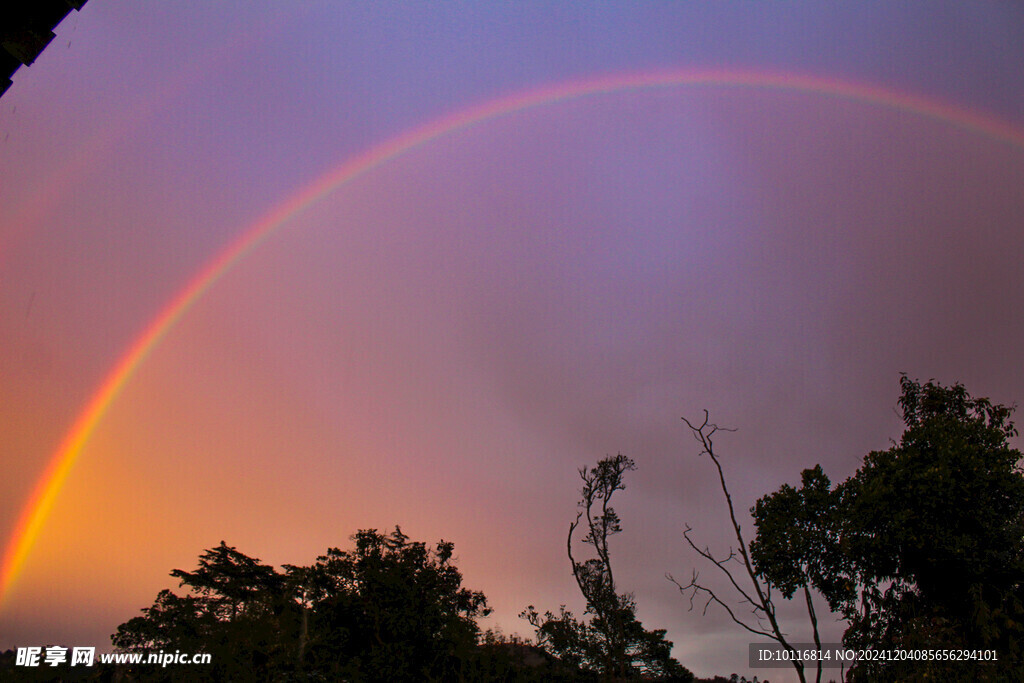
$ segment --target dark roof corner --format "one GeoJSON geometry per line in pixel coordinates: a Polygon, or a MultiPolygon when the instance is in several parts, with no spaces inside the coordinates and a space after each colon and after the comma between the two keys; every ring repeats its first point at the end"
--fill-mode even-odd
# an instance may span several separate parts
{"type": "Polygon", "coordinates": [[[22,65],[28,66],[36,59],[55,36],[53,29],[73,10],[80,10],[88,0],[23,0],[0,10],[0,97],[9,88],[13,74],[22,65]]]}

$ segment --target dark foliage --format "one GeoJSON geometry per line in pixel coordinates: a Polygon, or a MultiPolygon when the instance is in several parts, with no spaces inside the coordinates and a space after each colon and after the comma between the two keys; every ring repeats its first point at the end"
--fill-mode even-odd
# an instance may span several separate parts
{"type": "Polygon", "coordinates": [[[1024,667],[1024,480],[1019,464],[1022,455],[1007,442],[1017,433],[1011,419],[1012,409],[968,394],[961,384],[946,387],[930,381],[923,384],[903,376],[899,403],[905,427],[901,440],[888,450],[869,453],[855,475],[833,488],[819,466],[803,473],[801,490],[786,486],[758,501],[753,510],[759,534],[750,549],[760,575],[790,596],[795,589],[813,587],[848,621],[844,642],[853,648],[996,650],[999,664],[897,663],[858,665],[851,672],[851,680],[1012,680],[1024,667]]]}
{"type": "Polygon", "coordinates": [[[538,644],[561,661],[590,673],[601,680],[620,680],[639,679],[692,682],[693,674],[671,657],[672,642],[665,639],[666,630],[646,630],[636,616],[636,605],[631,593],[618,593],[611,565],[609,538],[621,531],[620,519],[610,504],[614,492],[625,488],[623,481],[625,473],[635,469],[634,461],[621,454],[600,461],[596,467],[579,471],[583,484],[576,519],[569,526],[567,549],[574,576],[587,604],[585,615],[590,619],[578,619],[562,605],[559,615],[548,612],[541,616],[531,604],[521,615],[536,629],[538,644]],[[584,524],[583,544],[591,546],[598,557],[577,562],[574,555],[574,533],[584,524]]]}
{"type": "Polygon", "coordinates": [[[422,543],[410,542],[398,528],[387,537],[372,530],[356,533],[354,551],[331,549],[310,568],[290,569],[309,603],[310,617],[302,664],[335,679],[416,680],[460,680],[472,674],[479,632],[475,619],[489,613],[484,595],[461,587],[462,575],[452,563],[453,543],[440,542],[431,550],[422,543]]]}
{"type": "Polygon", "coordinates": [[[462,576],[452,562],[454,545],[442,541],[432,548],[411,541],[397,528],[387,536],[367,529],[354,535],[355,549],[347,551],[331,548],[310,567],[286,566],[283,574],[225,544],[202,553],[196,572],[172,571],[188,592],[184,595],[162,590],[153,605],[118,628],[112,640],[119,652],[211,652],[211,665],[165,668],[141,665],[119,671],[126,680],[220,680],[348,680],[352,681],[531,680],[534,668],[544,669],[545,662],[534,662],[523,649],[507,648],[493,635],[482,643],[476,619],[489,613],[484,595],[462,587],[462,576]]]}
{"type": "MultiPolygon", "coordinates": [[[[233,680],[266,678],[277,663],[286,658],[299,609],[288,593],[285,578],[273,569],[221,542],[218,547],[205,551],[200,557],[198,569],[192,573],[174,569],[171,574],[190,590],[182,597],[169,590],[160,591],[152,607],[143,609],[143,616],[136,617],[121,625],[111,640],[118,651],[148,654],[156,652],[207,652],[213,655],[211,664],[190,669],[190,675],[233,680]]],[[[151,680],[174,680],[173,670],[141,665],[130,669],[129,675],[151,680]]]]}

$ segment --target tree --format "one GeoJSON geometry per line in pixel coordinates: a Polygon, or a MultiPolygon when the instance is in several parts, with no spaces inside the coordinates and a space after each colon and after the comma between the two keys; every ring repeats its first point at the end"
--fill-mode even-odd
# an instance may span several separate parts
{"type": "Polygon", "coordinates": [[[758,501],[754,511],[759,533],[751,548],[759,575],[787,590],[816,588],[849,623],[843,641],[853,648],[996,650],[1000,663],[967,668],[945,662],[858,663],[851,671],[852,680],[900,680],[930,676],[942,680],[992,676],[999,680],[1021,668],[1024,643],[1024,478],[1019,467],[1021,454],[1008,443],[1016,435],[1011,408],[970,396],[962,385],[943,386],[932,381],[924,383],[902,376],[899,404],[906,431],[889,450],[868,453],[855,475],[833,488],[819,466],[804,472],[801,490],[786,486],[758,501]]]}
{"type": "MultiPolygon", "coordinates": [[[[189,671],[189,676],[199,680],[481,680],[488,667],[495,667],[494,658],[478,647],[479,631],[475,618],[489,614],[484,594],[461,587],[462,575],[453,563],[454,545],[441,540],[433,549],[420,542],[410,542],[398,527],[389,535],[361,529],[353,538],[356,548],[346,552],[333,547],[309,567],[286,565],[284,574],[224,544],[202,553],[197,571],[174,570],[171,574],[189,589],[182,597],[169,590],[161,591],[153,605],[119,627],[111,640],[120,652],[210,652],[212,664],[189,671]]],[[[149,666],[130,673],[141,680],[172,680],[172,670],[149,666]]]]}
{"type": "Polygon", "coordinates": [[[750,545],[750,553],[757,573],[779,589],[785,598],[789,600],[798,589],[808,595],[810,586],[824,594],[833,608],[849,597],[844,572],[839,571],[843,566],[843,557],[838,544],[843,519],[839,514],[839,491],[832,490],[830,480],[819,465],[801,472],[801,489],[785,484],[776,492],[758,500],[752,510],[757,535],[750,545]]]}
{"type": "Polygon", "coordinates": [[[591,615],[589,620],[579,620],[562,605],[558,617],[549,611],[541,616],[531,604],[521,615],[535,627],[539,644],[566,663],[600,675],[605,679],[620,680],[644,676],[683,681],[693,680],[693,674],[671,657],[672,642],[665,640],[665,630],[645,630],[636,617],[636,605],[632,594],[618,592],[612,569],[609,538],[621,531],[621,521],[610,502],[614,493],[625,488],[623,480],[627,471],[635,470],[635,462],[620,454],[600,461],[596,467],[579,469],[583,485],[576,518],[568,527],[567,550],[576,582],[587,603],[585,614],[591,615]],[[574,545],[576,530],[585,523],[584,532],[581,542],[592,547],[597,557],[581,561],[575,560],[574,545]]]}
{"type": "Polygon", "coordinates": [[[860,582],[860,606],[848,601],[844,608],[851,622],[845,638],[852,644],[903,647],[961,647],[998,650],[1003,666],[1021,666],[1024,640],[1024,478],[1019,466],[1022,454],[1008,443],[1018,433],[1011,420],[1012,409],[981,398],[972,398],[960,383],[947,387],[931,382],[923,383],[902,376],[900,406],[905,429],[900,441],[888,450],[869,453],[858,472],[841,486],[846,518],[843,548],[860,582]]]}
{"type": "MultiPolygon", "coordinates": [[[[725,500],[737,546],[722,557],[715,557],[708,546],[699,547],[691,536],[692,528],[686,524],[683,536],[688,545],[721,573],[738,596],[741,604],[750,605],[753,621],[741,619],[728,601],[707,584],[700,582],[699,572],[695,569],[688,583],[682,584],[669,574],[667,578],[674,583],[684,596],[688,595],[691,611],[697,598],[706,599],[703,610],[705,614],[712,603],[721,607],[738,626],[754,634],[766,637],[777,642],[788,651],[795,654],[795,650],[780,625],[772,592],[774,583],[765,580],[755,567],[736,514],[719,456],[714,449],[714,437],[720,431],[731,431],[710,422],[708,413],[705,409],[703,422],[697,425],[683,418],[695,439],[701,444],[700,456],[707,455],[717,471],[719,484],[725,500]]],[[[820,643],[816,617],[809,593],[806,593],[807,605],[815,643],[820,643]]],[[[806,681],[803,663],[794,655],[790,660],[801,682],[806,681]]],[[[819,661],[816,680],[820,681],[822,665],[819,661]]]]}
{"type": "MultiPolygon", "coordinates": [[[[288,638],[296,623],[297,611],[286,590],[285,578],[273,568],[245,555],[222,541],[218,547],[207,550],[200,556],[198,569],[191,573],[176,568],[171,574],[190,590],[186,596],[179,596],[169,590],[160,591],[152,607],[143,609],[144,616],[134,618],[119,626],[111,640],[118,651],[148,653],[161,651],[207,652],[212,655],[210,666],[198,668],[194,675],[212,680],[264,678],[289,649],[288,638]]],[[[150,680],[171,677],[166,670],[156,671],[154,667],[142,667],[134,674],[150,680]]]]}
{"type": "MultiPolygon", "coordinates": [[[[817,617],[811,591],[812,587],[824,596],[833,612],[852,598],[853,588],[849,568],[838,544],[843,521],[839,511],[839,492],[832,490],[830,481],[820,466],[802,471],[800,490],[785,484],[776,492],[758,500],[751,511],[755,522],[756,536],[750,544],[750,555],[757,577],[778,589],[785,599],[792,599],[797,590],[803,594],[816,648],[821,649],[817,617]]],[[[818,662],[816,681],[821,679],[821,662],[818,662]]]]}
{"type": "Polygon", "coordinates": [[[456,680],[468,676],[476,650],[479,632],[475,619],[490,613],[484,594],[461,587],[462,575],[452,562],[454,545],[442,540],[431,550],[422,542],[410,542],[397,526],[390,535],[379,534],[375,529],[363,530],[354,535],[355,549],[347,552],[332,547],[310,570],[314,623],[310,625],[308,655],[313,665],[333,678],[368,680],[456,680]]]}

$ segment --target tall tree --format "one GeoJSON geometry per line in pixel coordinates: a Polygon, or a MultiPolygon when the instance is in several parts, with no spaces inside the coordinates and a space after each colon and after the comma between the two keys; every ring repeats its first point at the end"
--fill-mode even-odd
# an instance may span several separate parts
{"type": "MultiPolygon", "coordinates": [[[[801,683],[806,680],[804,665],[780,624],[773,589],[778,588],[757,571],[742,530],[727,483],[720,455],[715,449],[716,436],[721,431],[733,431],[710,422],[709,414],[705,409],[703,421],[699,425],[682,418],[701,447],[700,456],[707,456],[717,471],[719,486],[725,501],[736,546],[724,555],[716,556],[707,545],[700,547],[692,537],[692,528],[686,524],[683,536],[688,545],[714,568],[725,580],[732,597],[715,589],[712,585],[701,581],[699,572],[695,569],[689,582],[683,584],[668,574],[668,579],[673,582],[684,596],[688,596],[692,611],[695,600],[704,600],[704,613],[713,604],[724,610],[735,624],[755,635],[766,637],[778,643],[791,654],[789,659],[801,683]],[[747,618],[739,616],[734,605],[736,601],[750,608],[752,616],[747,618]]],[[[820,641],[814,608],[809,595],[807,603],[815,642],[820,641]]],[[[819,661],[817,669],[817,681],[821,676],[821,665],[819,661]]]]}
{"type": "Polygon", "coordinates": [[[759,574],[786,590],[816,588],[849,623],[843,640],[851,647],[871,648],[995,650],[1000,663],[967,667],[946,662],[860,662],[851,672],[853,680],[902,680],[911,677],[931,676],[949,680],[964,676],[1001,679],[1024,665],[1024,477],[1019,466],[1021,455],[1008,441],[1016,435],[1011,408],[970,396],[962,385],[943,386],[932,381],[922,383],[902,375],[899,404],[906,431],[888,450],[871,452],[853,476],[833,488],[819,467],[804,472],[801,490],[786,486],[758,501],[754,509],[759,534],[750,548],[759,574]]]}
{"type": "Polygon", "coordinates": [[[946,387],[930,381],[923,384],[903,376],[899,403],[906,428],[899,443],[887,450],[869,453],[859,471],[840,487],[846,515],[843,548],[861,585],[859,606],[849,601],[845,609],[852,622],[845,638],[852,644],[905,647],[961,647],[997,650],[1005,666],[1021,667],[1024,642],[1024,478],[1020,469],[1021,453],[1008,443],[1017,431],[1011,420],[1012,409],[983,398],[972,398],[960,383],[946,387]]]}
{"type": "Polygon", "coordinates": [[[692,681],[693,674],[671,657],[672,642],[665,640],[665,630],[646,630],[636,617],[636,606],[633,594],[619,593],[613,573],[609,539],[621,531],[621,520],[610,503],[614,492],[625,489],[624,474],[637,468],[630,458],[621,454],[601,460],[594,468],[578,470],[583,483],[576,519],[568,526],[567,551],[576,582],[586,601],[589,620],[579,620],[562,605],[559,616],[547,611],[542,617],[531,604],[521,615],[535,627],[540,645],[567,663],[599,674],[605,679],[622,680],[644,676],[681,681],[692,681]],[[583,527],[582,544],[592,547],[596,557],[580,561],[575,558],[576,531],[583,527]]]}
{"type": "MultiPolygon", "coordinates": [[[[811,626],[815,645],[821,649],[817,615],[812,594],[812,588],[824,595],[831,610],[837,610],[853,597],[853,584],[849,577],[849,567],[839,546],[842,525],[839,492],[832,490],[830,481],[820,466],[802,471],[800,489],[785,484],[776,492],[758,500],[751,511],[755,521],[756,537],[750,544],[750,557],[758,577],[777,589],[789,601],[798,590],[803,596],[811,626]]],[[[821,681],[822,667],[818,660],[816,680],[821,681]]]]}

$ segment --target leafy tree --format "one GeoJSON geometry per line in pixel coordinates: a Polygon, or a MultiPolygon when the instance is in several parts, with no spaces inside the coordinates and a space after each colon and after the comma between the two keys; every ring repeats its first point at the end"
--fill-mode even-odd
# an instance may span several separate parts
{"type": "MultiPolygon", "coordinates": [[[[755,521],[756,537],[750,544],[750,557],[758,577],[778,589],[785,599],[790,600],[798,590],[803,594],[816,647],[821,648],[817,616],[811,592],[812,588],[823,594],[834,612],[853,598],[853,583],[850,579],[850,570],[838,543],[843,523],[839,492],[832,490],[830,481],[820,466],[803,471],[801,489],[784,484],[777,492],[759,499],[751,511],[755,521]]],[[[821,662],[818,662],[816,680],[821,681],[821,662]]]]}
{"type": "Polygon", "coordinates": [[[692,681],[693,674],[671,657],[672,642],[665,640],[665,630],[646,630],[635,616],[636,606],[632,594],[618,592],[612,568],[608,538],[621,531],[621,521],[610,502],[615,491],[624,490],[624,474],[635,469],[635,462],[620,454],[600,461],[596,467],[579,471],[583,484],[576,519],[568,526],[567,551],[577,584],[586,601],[589,620],[580,620],[562,606],[558,616],[548,611],[542,617],[531,604],[521,615],[535,627],[539,644],[567,664],[598,674],[605,679],[621,680],[643,676],[682,681],[692,681]],[[585,523],[582,544],[591,546],[598,557],[580,561],[575,560],[574,537],[577,529],[585,523]]]}
{"type": "Polygon", "coordinates": [[[462,575],[452,562],[454,544],[441,541],[431,550],[422,542],[410,542],[397,526],[389,536],[365,529],[354,535],[355,549],[347,552],[332,547],[307,573],[315,621],[309,628],[308,656],[312,665],[332,678],[364,680],[457,680],[471,675],[479,633],[475,618],[489,614],[484,594],[461,587],[462,575]]]}
{"type": "MultiPolygon", "coordinates": [[[[480,649],[476,618],[489,613],[484,595],[461,587],[462,576],[453,563],[454,544],[442,541],[430,549],[424,543],[410,542],[398,527],[388,536],[364,529],[354,536],[355,548],[347,552],[332,547],[310,567],[286,566],[283,574],[223,543],[201,554],[197,571],[172,571],[188,591],[183,597],[169,590],[161,591],[153,605],[119,627],[111,639],[118,651],[147,653],[159,651],[210,652],[212,664],[188,670],[194,680],[352,680],[357,681],[484,680],[486,672],[498,665],[491,653],[480,649]]],[[[137,680],[172,680],[182,672],[143,665],[128,673],[137,680]]]]}
{"type": "Polygon", "coordinates": [[[777,492],[761,498],[752,509],[757,535],[750,545],[751,556],[759,575],[771,582],[788,600],[799,590],[809,596],[809,588],[814,587],[830,599],[829,605],[836,608],[850,596],[844,570],[843,556],[838,545],[843,520],[839,512],[839,491],[832,490],[830,480],[819,465],[802,472],[800,490],[784,484],[777,492]]]}
{"type": "MultiPolygon", "coordinates": [[[[218,547],[205,551],[200,557],[198,569],[192,573],[177,569],[170,573],[189,589],[189,595],[179,596],[169,590],[160,591],[152,607],[143,609],[144,616],[136,617],[121,625],[111,638],[118,651],[148,653],[157,651],[210,652],[212,663],[189,673],[210,679],[264,678],[288,648],[287,635],[293,631],[297,610],[286,592],[285,578],[271,567],[245,555],[222,542],[218,547]]],[[[158,671],[153,667],[140,667],[136,674],[147,679],[172,678],[168,671],[158,671]]]]}
{"type": "Polygon", "coordinates": [[[900,408],[906,431],[889,450],[869,453],[855,475],[833,488],[819,467],[804,472],[801,490],[786,486],[758,501],[753,510],[759,533],[751,548],[759,574],[785,590],[816,588],[849,623],[843,640],[851,647],[993,649],[999,653],[999,664],[965,667],[944,663],[860,663],[850,672],[853,680],[899,680],[932,676],[937,680],[993,677],[1000,681],[1021,668],[1024,645],[1024,480],[1019,464],[1022,455],[1008,443],[1016,435],[1011,408],[970,396],[962,385],[943,386],[931,381],[923,383],[901,376],[900,408]]]}
{"type": "Polygon", "coordinates": [[[844,547],[861,585],[861,605],[846,602],[845,610],[852,622],[845,638],[852,644],[909,647],[959,647],[997,649],[1004,665],[1020,667],[1024,640],[1024,479],[1018,465],[1022,454],[1008,443],[1018,433],[1011,420],[1012,409],[981,398],[972,398],[961,384],[945,387],[930,381],[924,384],[902,376],[899,403],[906,428],[899,443],[887,450],[870,453],[859,470],[841,488],[846,517],[844,547]]]}

